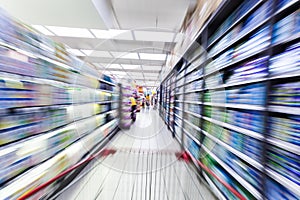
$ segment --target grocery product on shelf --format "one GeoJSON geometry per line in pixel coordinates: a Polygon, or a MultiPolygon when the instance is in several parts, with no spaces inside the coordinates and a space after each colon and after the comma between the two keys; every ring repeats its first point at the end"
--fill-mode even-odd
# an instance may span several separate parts
{"type": "Polygon", "coordinates": [[[287,74],[299,74],[298,62],[299,62],[298,58],[300,54],[300,43],[297,43],[287,48],[286,51],[283,52],[273,56],[270,59],[269,71],[271,76],[275,76],[287,74]],[[290,59],[284,59],[288,57],[290,59]]]}
{"type": "MultiPolygon", "coordinates": [[[[113,79],[98,72],[95,67],[81,60],[68,52],[66,46],[55,42],[26,25],[8,16],[2,9],[0,15],[0,95],[0,160],[2,164],[0,168],[0,197],[6,199],[12,199],[16,198],[57,175],[62,171],[81,160],[83,156],[103,140],[109,134],[116,129],[118,124],[117,113],[119,93],[118,88],[113,79]]],[[[46,194],[52,187],[44,189],[40,195],[46,194]]]]}
{"type": "Polygon", "coordinates": [[[300,81],[296,82],[284,83],[274,84],[272,87],[272,91],[270,95],[270,104],[275,105],[280,105],[292,107],[299,107],[300,105],[299,95],[300,81]]]}
{"type": "Polygon", "coordinates": [[[272,41],[273,43],[277,43],[290,38],[298,34],[299,37],[300,28],[299,23],[300,25],[300,10],[297,10],[297,11],[289,15],[275,23],[273,29],[273,34],[272,41]]]}
{"type": "MultiPolygon", "coordinates": [[[[200,161],[217,175],[221,179],[231,186],[247,199],[300,199],[299,158],[299,124],[300,120],[299,99],[299,5],[299,1],[287,1],[283,0],[271,1],[224,1],[202,28],[197,37],[190,44],[177,63],[173,63],[173,70],[167,77],[175,73],[178,86],[176,98],[176,107],[181,110],[175,112],[177,117],[176,124],[180,124],[182,130],[179,141],[192,156],[200,161]],[[181,63],[186,59],[187,64],[181,63]],[[178,65],[182,66],[178,71],[178,65]]],[[[203,172],[204,177],[220,199],[238,199],[224,185],[208,173],[203,172]]]]}

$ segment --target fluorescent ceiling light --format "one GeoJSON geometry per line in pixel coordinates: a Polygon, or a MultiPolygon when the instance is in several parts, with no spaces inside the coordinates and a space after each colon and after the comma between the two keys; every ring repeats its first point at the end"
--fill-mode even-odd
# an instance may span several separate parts
{"type": "Polygon", "coordinates": [[[150,41],[167,42],[173,42],[174,33],[168,32],[163,32],[145,31],[134,31],[134,33],[136,40],[145,41],[150,41]]]}
{"type": "Polygon", "coordinates": [[[80,50],[76,49],[67,49],[68,52],[76,56],[85,56],[85,54],[83,54],[80,50]]]}
{"type": "Polygon", "coordinates": [[[144,65],[142,66],[143,70],[161,70],[162,66],[147,66],[149,65],[146,66],[144,65]]]}
{"type": "Polygon", "coordinates": [[[91,29],[91,31],[97,38],[102,39],[111,39],[128,40],[133,40],[133,38],[131,33],[132,32],[127,30],[123,30],[111,29],[107,30],[91,29]]]}
{"type": "Polygon", "coordinates": [[[31,26],[40,32],[45,35],[52,36],[54,36],[54,34],[48,30],[48,29],[41,25],[33,25],[31,26]]]}
{"type": "Polygon", "coordinates": [[[131,59],[139,59],[139,57],[137,53],[133,53],[121,52],[111,52],[112,55],[116,58],[131,59]]]}
{"type": "Polygon", "coordinates": [[[166,54],[157,54],[143,53],[139,53],[141,59],[150,60],[165,60],[166,56],[166,54]]]}
{"type": "Polygon", "coordinates": [[[76,28],[62,27],[50,26],[46,26],[47,28],[58,36],[73,37],[91,38],[95,38],[94,37],[88,29],[80,28],[76,28]]]}
{"type": "Polygon", "coordinates": [[[122,64],[122,65],[125,70],[128,69],[141,69],[140,66],[141,65],[134,65],[126,64],[122,64]]]}

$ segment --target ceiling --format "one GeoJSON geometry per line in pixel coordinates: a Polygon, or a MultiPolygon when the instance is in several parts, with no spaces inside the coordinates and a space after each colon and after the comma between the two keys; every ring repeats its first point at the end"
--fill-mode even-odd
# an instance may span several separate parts
{"type": "Polygon", "coordinates": [[[119,79],[129,78],[134,79],[137,85],[152,87],[158,86],[160,79],[159,75],[166,62],[167,56],[181,36],[179,30],[188,9],[193,4],[195,0],[114,0],[53,0],[49,1],[43,0],[0,0],[0,6],[6,10],[13,16],[33,26],[41,32],[51,37],[55,40],[66,44],[69,48],[68,50],[84,60],[93,63],[100,71],[114,76],[119,79]]]}

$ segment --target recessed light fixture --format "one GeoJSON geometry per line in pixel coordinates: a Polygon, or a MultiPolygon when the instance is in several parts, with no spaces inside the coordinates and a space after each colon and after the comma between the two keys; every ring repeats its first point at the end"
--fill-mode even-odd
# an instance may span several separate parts
{"type": "Polygon", "coordinates": [[[91,32],[87,29],[81,28],[61,27],[53,26],[46,26],[48,29],[58,36],[71,37],[75,37],[90,38],[94,38],[94,37],[91,32]]]}
{"type": "Polygon", "coordinates": [[[45,35],[52,36],[54,36],[54,34],[48,30],[48,29],[41,25],[33,25],[31,26],[40,32],[45,35]]]}
{"type": "Polygon", "coordinates": [[[150,60],[165,60],[166,58],[166,54],[157,54],[143,53],[139,53],[141,59],[150,60]]]}

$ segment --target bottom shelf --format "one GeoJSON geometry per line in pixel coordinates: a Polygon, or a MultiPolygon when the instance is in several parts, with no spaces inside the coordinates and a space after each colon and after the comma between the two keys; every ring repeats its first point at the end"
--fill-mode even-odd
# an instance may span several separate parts
{"type": "Polygon", "coordinates": [[[222,200],[226,200],[225,196],[222,194],[222,193],[213,182],[206,174],[204,171],[203,173],[202,173],[209,186],[210,186],[213,192],[218,198],[222,200]]]}
{"type": "MultiPolygon", "coordinates": [[[[48,160],[32,168],[23,174],[17,177],[4,187],[0,191],[1,199],[16,199],[26,193],[27,193],[38,186],[46,182],[50,179],[56,176],[62,172],[75,164],[80,161],[83,157],[87,153],[91,150],[106,138],[117,126],[118,120],[113,120],[102,126],[98,128],[91,133],[87,135],[80,140],[74,143],[48,160]]],[[[48,193],[51,188],[47,187],[48,188],[43,189],[35,195],[34,194],[33,199],[39,199],[47,193],[48,193]]]]}

